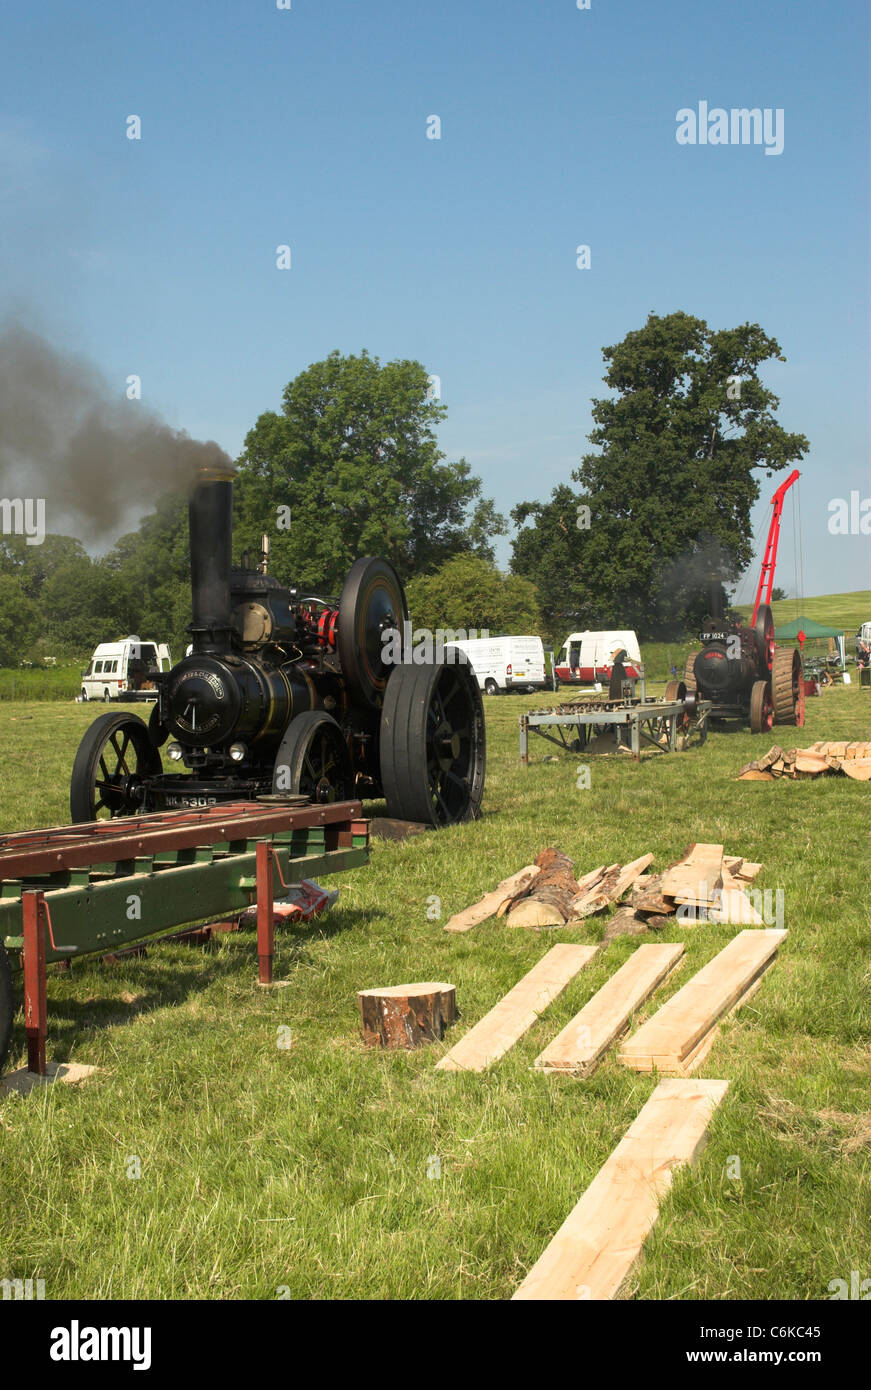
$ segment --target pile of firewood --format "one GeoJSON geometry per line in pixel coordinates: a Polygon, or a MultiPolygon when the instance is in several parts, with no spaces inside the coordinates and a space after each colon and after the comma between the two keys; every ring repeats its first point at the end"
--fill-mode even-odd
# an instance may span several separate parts
{"type": "Polygon", "coordinates": [[[833,773],[841,773],[857,781],[871,781],[871,742],[819,741],[807,748],[783,750],[776,744],[761,758],[744,765],[737,780],[769,781],[782,777],[794,779],[808,778],[833,773]]]}
{"type": "Polygon", "coordinates": [[[617,902],[642,875],[654,858],[651,852],[623,866],[618,863],[600,866],[578,879],[574,878],[573,861],[559,850],[550,847],[539,854],[533,864],[504,881],[477,903],[452,917],[444,929],[450,932],[463,932],[494,916],[507,918],[508,926],[550,927],[585,918],[617,902]]]}
{"type": "Polygon", "coordinates": [[[608,923],[603,939],[661,928],[678,916],[689,925],[702,920],[759,926],[763,921],[744,892],[762,866],[724,853],[723,845],[691,844],[682,859],[660,874],[646,872],[654,857],[650,852],[623,866],[619,864],[603,865],[576,879],[572,859],[553,847],[540,852],[535,862],[511,876],[473,905],[454,915],[445,926],[447,932],[464,932],[493,917],[506,919],[508,925],[535,929],[572,924],[619,904],[631,888],[631,896],[608,923]]]}
{"type": "Polygon", "coordinates": [[[612,917],[606,929],[606,938],[619,935],[636,935],[652,928],[661,929],[678,917],[682,927],[705,921],[751,926],[762,925],[763,920],[744,891],[763,867],[740,857],[725,855],[723,845],[695,843],[690,845],[683,857],[660,874],[646,876],[637,883],[627,904],[612,917]]]}

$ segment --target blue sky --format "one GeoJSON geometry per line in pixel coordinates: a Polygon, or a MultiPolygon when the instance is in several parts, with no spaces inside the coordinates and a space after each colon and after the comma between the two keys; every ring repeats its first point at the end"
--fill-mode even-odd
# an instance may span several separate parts
{"type": "MultiPolygon", "coordinates": [[[[642,325],[648,312],[686,310],[721,328],[751,319],[779,340],[788,361],[766,369],[765,380],[781,397],[780,421],[812,440],[801,483],[805,595],[869,586],[869,537],[829,535],[827,503],[834,497],[869,496],[869,15],[866,0],[733,0],[595,0],[583,11],[571,0],[293,0],[289,11],[270,0],[121,3],[6,0],[0,11],[0,311],[13,310],[62,347],[83,349],[122,390],[128,373],[142,376],[143,399],[171,422],[236,452],[261,410],[278,407],[285,382],[333,349],[418,358],[439,378],[449,414],[439,438],[449,459],[465,455],[503,511],[566,480],[587,445],[591,397],[603,394],[601,348],[642,325]],[[761,146],[678,146],[677,111],[705,100],[711,106],[784,108],[784,153],[768,157],[761,146]],[[292,270],[275,269],[275,247],[292,246],[292,270]],[[591,270],[576,269],[575,247],[590,244],[591,270]],[[124,135],[129,114],[142,117],[142,140],[124,135]],[[426,139],[427,116],[441,117],[442,139],[426,139]]],[[[797,569],[791,507],[787,507],[777,582],[793,593],[797,569]]]]}

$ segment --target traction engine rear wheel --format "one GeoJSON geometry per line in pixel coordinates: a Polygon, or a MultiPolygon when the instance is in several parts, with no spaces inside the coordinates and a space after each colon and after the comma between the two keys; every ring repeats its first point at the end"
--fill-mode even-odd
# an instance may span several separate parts
{"type": "Polygon", "coordinates": [[[771,684],[767,681],[757,681],[752,685],[750,703],[750,728],[752,733],[768,732],[772,728],[773,720],[773,706],[771,690],[771,684]]]}
{"type": "Polygon", "coordinates": [[[0,939],[0,1076],[8,1054],[11,1039],[13,1018],[15,1010],[14,992],[11,968],[4,942],[0,939]]]}
{"type": "Polygon", "coordinates": [[[161,757],[151,742],[145,722],[136,715],[107,713],[95,720],[82,739],[73,764],[70,792],[70,810],[73,823],[138,814],[144,810],[144,778],[162,773],[161,757]]]}
{"type": "Polygon", "coordinates": [[[772,671],[772,683],[774,724],[803,726],[805,712],[802,662],[798,650],[779,647],[774,652],[772,671]]]}
{"type": "Polygon", "coordinates": [[[273,773],[273,792],[307,795],[315,804],[326,804],[353,799],[354,777],[351,756],[339,723],[324,710],[303,712],[290,722],[280,745],[273,773]]]}
{"type": "Polygon", "coordinates": [[[485,774],[485,733],[483,704],[477,680],[468,662],[416,666],[397,665],[388,681],[380,727],[380,758],[381,780],[390,816],[440,827],[478,818],[483,793],[485,774]]]}
{"type": "Polygon", "coordinates": [[[696,680],[694,667],[696,658],[701,653],[694,651],[689,654],[686,662],[684,678],[684,683],[688,691],[696,688],[696,680]]]}

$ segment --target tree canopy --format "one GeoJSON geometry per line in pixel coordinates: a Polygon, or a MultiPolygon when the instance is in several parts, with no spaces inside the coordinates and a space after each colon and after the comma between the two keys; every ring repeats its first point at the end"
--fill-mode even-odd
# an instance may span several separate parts
{"type": "Polygon", "coordinates": [[[451,558],[433,574],[415,578],[406,586],[409,608],[414,625],[431,629],[478,630],[484,629],[495,635],[502,633],[521,634],[539,632],[540,614],[534,584],[521,577],[502,574],[495,566],[479,556],[465,553],[451,558]]]}
{"type": "Polygon", "coordinates": [[[447,464],[436,442],[435,427],[446,415],[446,406],[430,397],[430,379],[421,363],[401,359],[384,364],[364,350],[360,355],[343,356],[337,351],[306,369],[284,388],[281,412],[264,412],[247,436],[237,482],[237,531],[239,543],[256,551],[262,530],[271,533],[271,568],[279,579],[336,593],[353,561],[365,554],[382,555],[393,563],[404,580],[435,569],[456,552],[468,550],[484,559],[492,559],[492,539],[508,529],[463,459],[447,464]]]}
{"type": "Polygon", "coordinates": [[[678,311],[662,318],[651,312],[645,325],[602,353],[608,366],[604,379],[613,395],[593,402],[591,442],[599,451],[585,455],[571,476],[578,489],[561,484],[546,502],[522,502],[511,514],[521,528],[513,544],[512,570],[536,582],[547,622],[566,616],[582,627],[634,627],[646,636],[669,635],[697,621],[705,605],[704,581],[714,577],[732,583],[752,559],[751,509],[759,495],[759,473],[779,470],[801,458],[809,446],[805,436],[786,432],[774,418],[780,400],[760,382],[759,369],[769,359],[785,360],[778,342],[754,323],[716,332],[701,319],[678,311]]]}

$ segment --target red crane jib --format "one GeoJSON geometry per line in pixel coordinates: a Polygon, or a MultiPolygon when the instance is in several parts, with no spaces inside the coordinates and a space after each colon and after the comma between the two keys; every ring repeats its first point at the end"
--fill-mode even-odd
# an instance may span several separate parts
{"type": "Polygon", "coordinates": [[[759,607],[763,600],[763,590],[766,589],[764,602],[770,606],[773,587],[782,512],[785,494],[800,476],[799,470],[794,470],[776,491],[772,499],[773,513],[769,529],[751,621],[751,626],[756,624],[759,607]]]}

